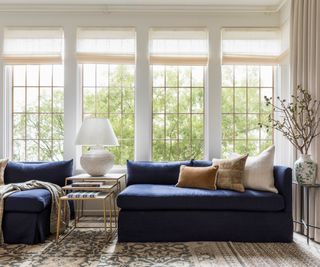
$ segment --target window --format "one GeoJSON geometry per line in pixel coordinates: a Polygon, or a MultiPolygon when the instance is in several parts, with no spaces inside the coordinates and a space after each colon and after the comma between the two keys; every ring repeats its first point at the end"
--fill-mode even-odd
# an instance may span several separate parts
{"type": "Polygon", "coordinates": [[[82,76],[82,111],[83,119],[87,117],[95,117],[108,118],[111,123],[119,142],[120,146],[107,148],[115,155],[115,164],[121,165],[125,165],[127,159],[134,159],[134,88],[135,68],[134,64],[135,60],[135,37],[133,29],[92,28],[80,28],[78,31],[78,62],[80,63],[82,76]]]}
{"type": "Polygon", "coordinates": [[[21,161],[36,161],[63,160],[63,154],[64,118],[63,119],[64,101],[63,78],[63,67],[60,65],[15,65],[10,68],[11,72],[13,106],[12,107],[12,156],[14,160],[21,161]]]}
{"type": "Polygon", "coordinates": [[[62,63],[63,43],[63,31],[59,28],[49,28],[42,27],[38,28],[6,28],[4,32],[4,47],[3,58],[10,77],[8,83],[12,98],[12,127],[11,131],[12,143],[12,156],[13,160],[22,161],[40,161],[59,160],[63,159],[64,119],[63,115],[64,107],[64,76],[62,63]]]}
{"type": "Polygon", "coordinates": [[[272,112],[271,108],[265,105],[264,96],[273,97],[274,85],[274,66],[243,65],[224,65],[222,68],[222,153],[225,157],[230,152],[234,151],[238,153],[247,153],[254,155],[265,149],[273,143],[273,131],[267,132],[265,128],[260,128],[258,124],[260,122],[268,125],[268,115],[272,112]]]}
{"type": "Polygon", "coordinates": [[[153,160],[173,160],[197,158],[202,158],[204,151],[203,145],[204,141],[204,67],[198,66],[153,66],[153,160]]]}
{"type": "Polygon", "coordinates": [[[205,30],[155,30],[150,33],[151,44],[150,63],[152,64],[153,118],[152,130],[153,134],[152,150],[153,160],[181,160],[195,158],[203,158],[204,150],[204,107],[205,85],[205,73],[207,61],[207,38],[205,30]]]}
{"type": "Polygon", "coordinates": [[[127,159],[132,159],[134,156],[134,66],[130,65],[93,64],[82,64],[82,70],[83,76],[82,85],[83,99],[82,103],[83,113],[83,118],[90,117],[94,117],[109,118],[119,142],[120,146],[107,148],[114,154],[116,164],[124,165],[127,159]]]}
{"type": "Polygon", "coordinates": [[[222,152],[224,156],[233,151],[240,153],[248,153],[252,155],[257,154],[269,146],[273,143],[273,131],[268,131],[264,128],[259,127],[259,122],[268,124],[268,116],[273,113],[271,107],[267,107],[265,104],[264,96],[272,97],[274,92],[275,80],[275,71],[281,55],[281,38],[279,29],[224,29],[222,32],[222,60],[223,64],[222,69],[222,152]]]}

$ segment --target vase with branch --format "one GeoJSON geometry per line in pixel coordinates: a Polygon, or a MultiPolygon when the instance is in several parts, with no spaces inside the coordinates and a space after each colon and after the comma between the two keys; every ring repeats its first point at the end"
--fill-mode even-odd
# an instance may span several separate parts
{"type": "Polygon", "coordinates": [[[312,160],[309,151],[311,144],[318,135],[320,135],[320,101],[312,98],[311,94],[305,89],[300,84],[297,88],[296,95],[291,95],[291,101],[289,102],[285,99],[277,98],[278,105],[272,101],[272,97],[264,97],[267,106],[271,106],[274,113],[269,115],[269,125],[259,123],[260,127],[266,127],[267,130],[274,129],[281,132],[300,153],[300,158],[294,163],[294,172],[296,180],[300,183],[305,184],[311,184],[315,182],[317,168],[317,164],[312,160]]]}

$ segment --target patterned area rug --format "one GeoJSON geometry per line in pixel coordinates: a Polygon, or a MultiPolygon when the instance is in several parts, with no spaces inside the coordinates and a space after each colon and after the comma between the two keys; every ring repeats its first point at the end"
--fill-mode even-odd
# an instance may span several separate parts
{"type": "Polygon", "coordinates": [[[147,267],[152,266],[165,267],[220,266],[320,266],[320,246],[313,243],[308,246],[304,237],[295,234],[295,241],[291,244],[277,243],[245,243],[223,242],[198,242],[176,243],[117,243],[116,237],[107,242],[103,232],[99,230],[77,229],[57,245],[52,237],[43,244],[35,245],[2,245],[0,248],[0,266],[97,266],[147,267]]]}

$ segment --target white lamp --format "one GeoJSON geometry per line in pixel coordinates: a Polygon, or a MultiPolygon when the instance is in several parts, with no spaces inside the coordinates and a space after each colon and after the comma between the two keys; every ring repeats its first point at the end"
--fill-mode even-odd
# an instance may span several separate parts
{"type": "Polygon", "coordinates": [[[102,176],[108,172],[112,168],[114,164],[114,155],[104,149],[104,146],[118,146],[119,144],[117,138],[114,133],[113,129],[108,119],[100,118],[86,118],[83,122],[76,139],[76,145],[85,145],[90,146],[90,150],[87,152],[82,154],[80,161],[82,167],[86,172],[92,176],[102,176]]]}

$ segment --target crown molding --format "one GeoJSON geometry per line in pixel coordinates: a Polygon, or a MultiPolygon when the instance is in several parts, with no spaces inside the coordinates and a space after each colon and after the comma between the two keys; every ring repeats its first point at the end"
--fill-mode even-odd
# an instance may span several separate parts
{"type": "Polygon", "coordinates": [[[100,13],[104,14],[113,13],[177,13],[194,14],[201,13],[199,14],[208,13],[275,13],[279,12],[280,6],[249,6],[237,5],[233,6],[203,5],[34,5],[30,4],[26,5],[14,5],[0,5],[0,12],[17,13],[100,13]]]}

